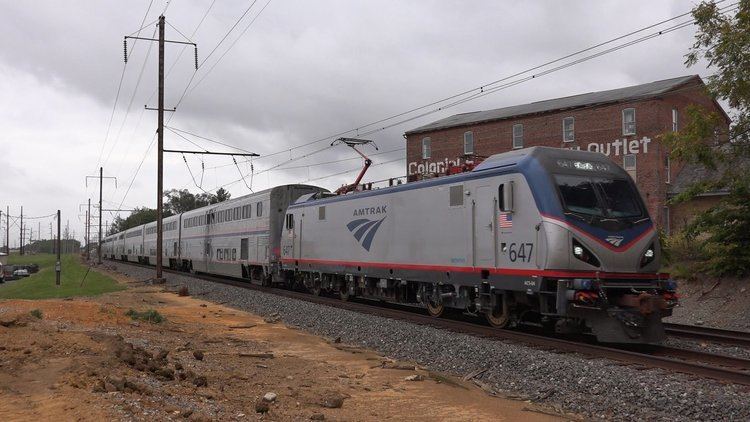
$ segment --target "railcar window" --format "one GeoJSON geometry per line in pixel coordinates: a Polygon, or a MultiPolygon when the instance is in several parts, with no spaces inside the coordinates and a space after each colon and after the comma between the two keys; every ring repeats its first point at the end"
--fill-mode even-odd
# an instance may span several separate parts
{"type": "Polygon", "coordinates": [[[498,209],[501,211],[505,209],[504,204],[504,190],[505,184],[500,184],[498,190],[498,209]]]}
{"type": "Polygon", "coordinates": [[[249,255],[248,246],[248,238],[242,238],[241,241],[240,256],[241,260],[247,260],[249,255]]]}
{"type": "Polygon", "coordinates": [[[263,209],[262,204],[263,206],[262,202],[258,202],[256,205],[256,213],[259,218],[260,216],[261,218],[263,209]]]}

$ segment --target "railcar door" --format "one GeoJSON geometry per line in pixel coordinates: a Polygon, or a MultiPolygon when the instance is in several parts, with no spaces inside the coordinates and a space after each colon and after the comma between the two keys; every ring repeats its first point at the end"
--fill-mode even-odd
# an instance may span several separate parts
{"type": "Polygon", "coordinates": [[[302,230],[303,221],[304,213],[300,213],[299,216],[299,221],[295,221],[293,233],[294,257],[298,259],[302,258],[301,252],[302,230]]]}
{"type": "Polygon", "coordinates": [[[472,202],[473,226],[473,246],[474,266],[479,267],[495,267],[495,209],[496,205],[495,196],[495,189],[489,186],[480,186],[476,188],[474,198],[472,202]]]}

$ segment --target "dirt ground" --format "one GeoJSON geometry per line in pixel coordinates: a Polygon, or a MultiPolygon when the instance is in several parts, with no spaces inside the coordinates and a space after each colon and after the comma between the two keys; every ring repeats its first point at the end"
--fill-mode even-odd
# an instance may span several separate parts
{"type": "Polygon", "coordinates": [[[223,306],[166,291],[162,288],[115,276],[130,289],[89,299],[27,301],[21,300],[0,301],[0,421],[27,420],[367,420],[506,420],[551,421],[564,419],[530,403],[489,396],[471,382],[428,372],[407,362],[393,362],[373,352],[330,341],[289,328],[280,323],[223,306]],[[144,311],[153,308],[167,319],[160,323],[134,320],[124,314],[129,310],[144,311]],[[39,308],[41,319],[30,313],[39,308]]]}

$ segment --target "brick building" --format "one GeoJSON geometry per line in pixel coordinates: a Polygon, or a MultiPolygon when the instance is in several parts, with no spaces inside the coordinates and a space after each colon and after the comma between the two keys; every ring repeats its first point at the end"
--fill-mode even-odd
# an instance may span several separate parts
{"type": "MultiPolygon", "coordinates": [[[[730,120],[720,105],[706,92],[704,83],[698,75],[670,79],[629,87],[590,93],[491,110],[458,114],[405,132],[407,155],[407,174],[410,181],[446,174],[453,167],[459,167],[469,162],[477,162],[490,155],[524,147],[545,146],[578,149],[603,153],[625,168],[636,182],[652,217],[666,231],[670,230],[670,209],[665,205],[672,191],[671,185],[682,169],[680,163],[671,162],[667,149],[656,140],[659,135],[670,130],[679,129],[684,122],[685,110],[688,105],[695,104],[724,115],[726,125],[721,132],[726,133],[730,120]]],[[[684,210],[678,210],[684,219],[684,210]]]]}

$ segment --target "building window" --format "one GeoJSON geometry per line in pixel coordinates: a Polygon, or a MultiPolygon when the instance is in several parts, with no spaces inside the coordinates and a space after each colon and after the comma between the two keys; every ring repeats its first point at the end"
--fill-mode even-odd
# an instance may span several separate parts
{"type": "Polygon", "coordinates": [[[678,111],[675,107],[673,110],[672,108],[672,131],[678,131],[679,127],[678,123],[679,119],[679,116],[678,111]]]}
{"type": "Polygon", "coordinates": [[[670,184],[671,180],[671,165],[670,158],[668,154],[665,154],[664,164],[665,170],[665,182],[670,184]]]}
{"type": "Polygon", "coordinates": [[[422,159],[430,159],[431,155],[431,139],[428,137],[422,139],[422,159]]]}
{"type": "Polygon", "coordinates": [[[567,117],[563,119],[563,142],[574,142],[574,117],[567,117]]]}
{"type": "Polygon", "coordinates": [[[464,133],[464,154],[467,155],[474,154],[474,141],[473,132],[469,131],[468,131],[464,133]]]}
{"type": "Polygon", "coordinates": [[[515,149],[519,148],[523,148],[524,144],[523,143],[523,125],[521,124],[514,124],[513,127],[513,140],[512,138],[513,144],[513,148],[515,149]]]}
{"type": "Polygon", "coordinates": [[[635,108],[627,108],[622,111],[622,115],[623,135],[635,135],[636,131],[635,108]]]}
{"type": "Polygon", "coordinates": [[[628,173],[635,182],[636,179],[636,154],[627,154],[623,156],[623,167],[628,173]]]}

